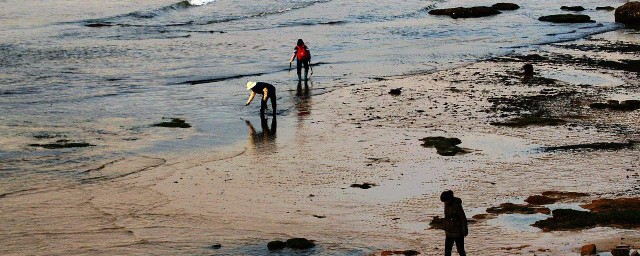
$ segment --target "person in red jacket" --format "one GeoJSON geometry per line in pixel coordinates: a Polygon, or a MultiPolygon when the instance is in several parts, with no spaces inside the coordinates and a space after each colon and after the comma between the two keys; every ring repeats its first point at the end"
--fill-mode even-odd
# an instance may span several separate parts
{"type": "Polygon", "coordinates": [[[456,248],[460,256],[467,256],[464,247],[464,239],[468,234],[468,223],[462,205],[462,201],[460,198],[454,197],[453,191],[448,190],[441,193],[440,199],[444,204],[445,223],[444,228],[446,237],[445,242],[445,256],[451,256],[454,243],[455,241],[456,248]]]}
{"type": "Polygon", "coordinates": [[[305,71],[304,80],[306,81],[308,78],[308,73],[311,59],[311,55],[309,50],[302,39],[298,39],[298,40],[293,53],[290,60],[290,63],[292,63],[294,59],[297,59],[297,73],[299,80],[302,80],[301,73],[302,66],[304,66],[305,71]]]}

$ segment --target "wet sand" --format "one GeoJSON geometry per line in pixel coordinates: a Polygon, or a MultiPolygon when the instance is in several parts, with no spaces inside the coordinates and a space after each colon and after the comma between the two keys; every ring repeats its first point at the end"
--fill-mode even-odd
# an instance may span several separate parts
{"type": "MultiPolygon", "coordinates": [[[[468,217],[484,212],[486,208],[552,190],[590,193],[580,203],[599,198],[637,197],[640,193],[640,166],[639,147],[617,150],[542,151],[542,147],[587,143],[640,141],[640,111],[591,110],[587,104],[612,99],[640,99],[640,83],[636,72],[568,63],[566,56],[614,60],[638,58],[638,54],[594,50],[584,51],[553,45],[532,52],[522,51],[509,56],[431,74],[386,78],[374,83],[358,84],[296,101],[297,119],[291,134],[274,136],[260,128],[274,127],[271,118],[264,124],[255,124],[246,142],[215,152],[176,152],[172,155],[143,155],[94,164],[80,182],[5,195],[0,199],[1,255],[46,254],[90,254],[94,255],[149,254],[261,255],[267,253],[266,245],[269,241],[300,237],[316,240],[318,247],[309,253],[320,255],[366,255],[379,253],[383,250],[416,250],[425,255],[437,255],[443,251],[444,232],[429,228],[430,219],[442,215],[443,208],[437,197],[442,190],[451,189],[462,199],[468,217]],[[469,153],[455,156],[439,156],[435,149],[422,147],[420,139],[430,136],[458,137],[469,153]],[[532,112],[563,119],[567,123],[557,126],[506,127],[490,125],[532,112]],[[530,53],[551,57],[533,61],[536,72],[533,80],[523,81],[520,71],[530,53]],[[522,104],[497,106],[495,98],[505,98],[522,104]],[[376,185],[368,189],[352,188],[350,184],[367,182],[376,185]],[[402,94],[395,96],[388,94],[388,90],[402,87],[402,94]],[[536,96],[534,100],[522,101],[523,96],[536,96]],[[215,244],[222,244],[220,249],[209,248],[215,244]]],[[[640,248],[640,231],[601,227],[580,231],[543,232],[520,221],[497,218],[472,224],[466,242],[469,255],[575,255],[583,244],[595,243],[599,250],[608,250],[621,241],[640,248]]],[[[637,32],[621,30],[565,45],[595,45],[621,41],[638,45],[637,32]]]]}

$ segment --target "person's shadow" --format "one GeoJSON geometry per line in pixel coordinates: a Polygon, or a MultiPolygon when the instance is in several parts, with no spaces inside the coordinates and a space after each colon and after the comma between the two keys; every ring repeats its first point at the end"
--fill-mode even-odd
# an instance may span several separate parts
{"type": "Polygon", "coordinates": [[[260,116],[261,122],[261,131],[257,132],[254,127],[249,120],[245,120],[247,126],[249,130],[249,143],[253,148],[261,150],[265,152],[270,152],[274,151],[277,129],[277,121],[274,115],[271,121],[271,127],[269,127],[268,122],[268,118],[266,118],[264,114],[260,116]]]}

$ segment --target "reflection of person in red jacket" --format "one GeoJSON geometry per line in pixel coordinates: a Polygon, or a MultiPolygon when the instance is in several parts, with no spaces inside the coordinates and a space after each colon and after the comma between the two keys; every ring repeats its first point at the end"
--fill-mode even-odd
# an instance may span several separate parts
{"type": "Polygon", "coordinates": [[[465,256],[466,254],[464,247],[464,239],[468,234],[468,225],[465,213],[462,207],[462,199],[453,196],[453,191],[448,190],[441,193],[440,200],[445,204],[444,208],[445,218],[444,228],[446,236],[445,245],[445,256],[451,256],[454,242],[456,246],[459,256],[465,256]]]}
{"type": "Polygon", "coordinates": [[[293,53],[290,60],[290,64],[295,59],[297,59],[297,73],[299,80],[302,80],[301,73],[302,66],[304,65],[305,72],[304,79],[306,81],[308,77],[309,66],[310,64],[311,59],[311,55],[309,50],[302,39],[298,39],[298,40],[293,53]]]}

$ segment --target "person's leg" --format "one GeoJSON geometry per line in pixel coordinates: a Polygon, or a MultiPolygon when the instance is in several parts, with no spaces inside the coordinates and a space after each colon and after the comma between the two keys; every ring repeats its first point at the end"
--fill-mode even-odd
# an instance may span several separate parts
{"type": "Polygon", "coordinates": [[[274,87],[272,93],[270,93],[269,97],[271,101],[272,106],[273,116],[277,115],[276,114],[276,109],[277,105],[276,100],[276,92],[274,87]]]}
{"type": "Polygon", "coordinates": [[[261,97],[261,105],[260,114],[263,115],[264,115],[265,112],[267,108],[267,100],[264,99],[264,97],[261,97]]]}
{"type": "Polygon", "coordinates": [[[455,242],[457,251],[460,256],[466,256],[466,253],[464,247],[464,237],[458,237],[460,238],[455,238],[455,242]]]}
{"type": "Polygon", "coordinates": [[[297,63],[296,67],[297,69],[297,74],[300,81],[301,79],[301,73],[302,65],[303,65],[302,61],[298,60],[296,61],[297,63]]]}
{"type": "Polygon", "coordinates": [[[446,237],[445,242],[445,256],[451,256],[452,252],[453,245],[454,241],[454,238],[446,237]]]}
{"type": "Polygon", "coordinates": [[[308,78],[309,65],[309,61],[307,60],[308,61],[304,61],[303,65],[304,64],[305,73],[304,78],[306,82],[308,78]]]}

